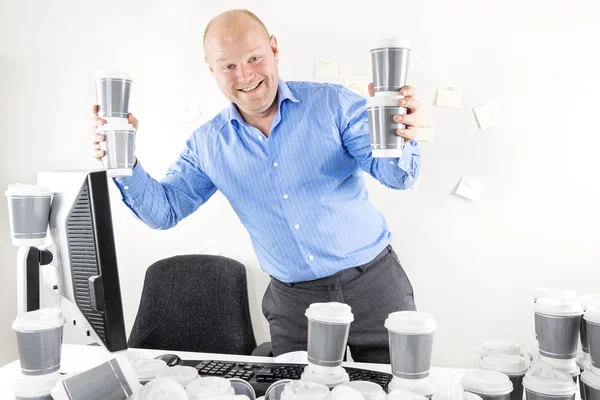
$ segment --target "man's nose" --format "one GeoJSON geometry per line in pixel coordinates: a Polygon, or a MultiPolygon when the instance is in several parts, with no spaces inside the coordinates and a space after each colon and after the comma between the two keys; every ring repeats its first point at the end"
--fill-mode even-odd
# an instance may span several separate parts
{"type": "Polygon", "coordinates": [[[252,79],[254,75],[252,68],[252,67],[246,64],[242,64],[238,70],[238,79],[241,81],[250,82],[252,79]]]}

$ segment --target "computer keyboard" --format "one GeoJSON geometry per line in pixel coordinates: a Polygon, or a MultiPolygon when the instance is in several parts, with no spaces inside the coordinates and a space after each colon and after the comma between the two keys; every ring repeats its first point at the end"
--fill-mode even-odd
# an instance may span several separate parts
{"type": "MultiPolygon", "coordinates": [[[[257,396],[262,396],[271,384],[282,379],[300,379],[306,365],[304,364],[273,364],[269,363],[261,364],[255,363],[233,362],[213,360],[196,361],[192,360],[183,360],[183,365],[191,366],[196,368],[200,376],[215,376],[229,378],[240,378],[249,382],[256,392],[257,396]]],[[[390,374],[374,371],[355,368],[344,367],[351,381],[369,381],[379,384],[386,392],[393,376],[390,374]]]]}

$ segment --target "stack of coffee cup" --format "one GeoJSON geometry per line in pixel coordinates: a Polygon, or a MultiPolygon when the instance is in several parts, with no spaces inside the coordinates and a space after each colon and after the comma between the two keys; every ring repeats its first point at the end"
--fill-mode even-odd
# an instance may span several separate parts
{"type": "Polygon", "coordinates": [[[83,372],[59,381],[52,391],[53,400],[125,400],[139,392],[142,388],[132,367],[128,359],[124,356],[119,356],[115,358],[83,372]]]}
{"type": "Polygon", "coordinates": [[[437,325],[432,316],[426,313],[414,311],[402,311],[389,314],[384,326],[388,328],[391,366],[394,377],[389,386],[390,391],[399,390],[406,390],[430,397],[437,391],[437,383],[429,376],[434,336],[437,325]]]}
{"type": "Polygon", "coordinates": [[[16,333],[22,375],[15,381],[14,392],[16,399],[51,399],[50,394],[53,387],[59,379],[63,333],[65,319],[60,309],[50,308],[45,308],[18,315],[12,326],[16,333]]]}
{"type": "Polygon", "coordinates": [[[349,376],[342,367],[343,358],[345,354],[350,326],[354,318],[350,307],[345,304],[334,302],[328,303],[315,303],[310,305],[305,314],[308,320],[308,364],[301,376],[301,380],[324,384],[331,388],[349,381],[349,376]]]}
{"type": "Polygon", "coordinates": [[[577,350],[579,339],[579,334],[583,309],[578,299],[567,297],[559,298],[541,298],[534,304],[535,324],[539,345],[540,359],[546,363],[558,369],[569,372],[577,368],[576,364],[577,350]]]}
{"type": "Polygon", "coordinates": [[[96,73],[95,79],[96,95],[99,117],[106,120],[106,124],[99,127],[97,132],[105,135],[105,140],[100,142],[100,149],[106,151],[102,161],[108,176],[128,176],[132,174],[134,158],[134,144],[135,130],[133,126],[128,123],[129,103],[132,84],[132,80],[130,76],[124,73],[112,71],[101,70],[96,73]]]}
{"type": "Polygon", "coordinates": [[[573,381],[570,375],[565,372],[549,367],[547,368],[533,368],[528,371],[523,381],[527,400],[574,400],[577,389],[577,385],[573,381]]]}
{"type": "Polygon", "coordinates": [[[461,381],[461,384],[464,390],[477,395],[484,400],[510,400],[513,389],[513,385],[508,376],[500,372],[488,370],[468,370],[464,375],[461,381]]]}
{"type": "MultiPolygon", "coordinates": [[[[580,333],[582,354],[581,353],[582,358],[586,360],[590,360],[588,339],[587,334],[587,322],[585,318],[582,318],[581,321],[580,333]]],[[[591,308],[600,306],[600,294],[593,293],[591,294],[587,294],[580,297],[580,301],[584,311],[584,313],[591,308]]]]}
{"type": "Polygon", "coordinates": [[[367,99],[367,108],[370,132],[372,154],[374,158],[394,158],[401,157],[404,143],[404,139],[396,134],[396,129],[403,129],[405,125],[394,122],[393,115],[405,115],[407,111],[406,107],[401,107],[399,103],[403,96],[399,95],[399,90],[406,85],[411,49],[411,44],[407,39],[387,38],[381,40],[370,50],[372,66],[373,85],[375,96],[367,99]]]}
{"type": "Polygon", "coordinates": [[[34,247],[44,245],[47,234],[47,230],[51,206],[52,192],[45,188],[36,185],[18,184],[10,185],[5,193],[8,201],[9,217],[9,223],[11,231],[12,242],[14,246],[30,246],[34,247]]]}
{"type": "Polygon", "coordinates": [[[516,355],[492,354],[483,357],[480,363],[481,368],[487,370],[499,372],[508,376],[513,386],[513,390],[511,393],[510,400],[522,400],[523,396],[523,379],[528,369],[528,364],[523,356],[516,355]]]}

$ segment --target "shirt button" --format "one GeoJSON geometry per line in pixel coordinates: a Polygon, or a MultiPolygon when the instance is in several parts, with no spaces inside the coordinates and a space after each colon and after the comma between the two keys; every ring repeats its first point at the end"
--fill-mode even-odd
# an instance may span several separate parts
{"type": "Polygon", "coordinates": [[[128,190],[129,188],[129,186],[124,186],[124,190],[128,190]]]}
{"type": "Polygon", "coordinates": [[[394,165],[396,163],[393,161],[389,161],[390,164],[394,165]]]}
{"type": "Polygon", "coordinates": [[[284,194],[283,197],[285,199],[287,199],[289,196],[286,194],[284,194]]]}
{"type": "Polygon", "coordinates": [[[314,259],[313,255],[309,255],[308,258],[309,261],[312,261],[314,259]]]}
{"type": "Polygon", "coordinates": [[[273,165],[274,167],[278,167],[279,163],[278,165],[278,162],[274,162],[273,165]]]}
{"type": "Polygon", "coordinates": [[[300,226],[301,225],[297,224],[294,226],[297,231],[300,227],[300,226]]]}
{"type": "Polygon", "coordinates": [[[263,140],[263,136],[262,135],[258,137],[259,140],[263,140]]]}

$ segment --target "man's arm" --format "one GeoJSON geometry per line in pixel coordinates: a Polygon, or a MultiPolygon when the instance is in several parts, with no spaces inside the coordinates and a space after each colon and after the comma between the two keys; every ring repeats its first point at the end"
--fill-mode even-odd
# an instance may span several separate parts
{"type": "Polygon", "coordinates": [[[210,179],[201,168],[197,155],[195,137],[188,139],[188,145],[179,158],[169,169],[164,179],[159,182],[145,172],[139,160],[133,170],[132,176],[113,179],[123,195],[123,202],[132,210],[135,215],[153,229],[167,229],[173,227],[181,220],[193,212],[216,192],[216,187],[210,179]]]}
{"type": "MultiPolygon", "coordinates": [[[[362,97],[343,87],[339,87],[338,97],[339,103],[338,125],[340,129],[343,146],[358,162],[362,169],[387,187],[395,189],[406,189],[411,187],[417,179],[420,171],[420,150],[416,140],[411,140],[405,144],[401,158],[373,158],[370,145],[370,138],[368,118],[366,107],[366,100],[362,97]]],[[[409,133],[408,137],[415,136],[409,133]]]]}

